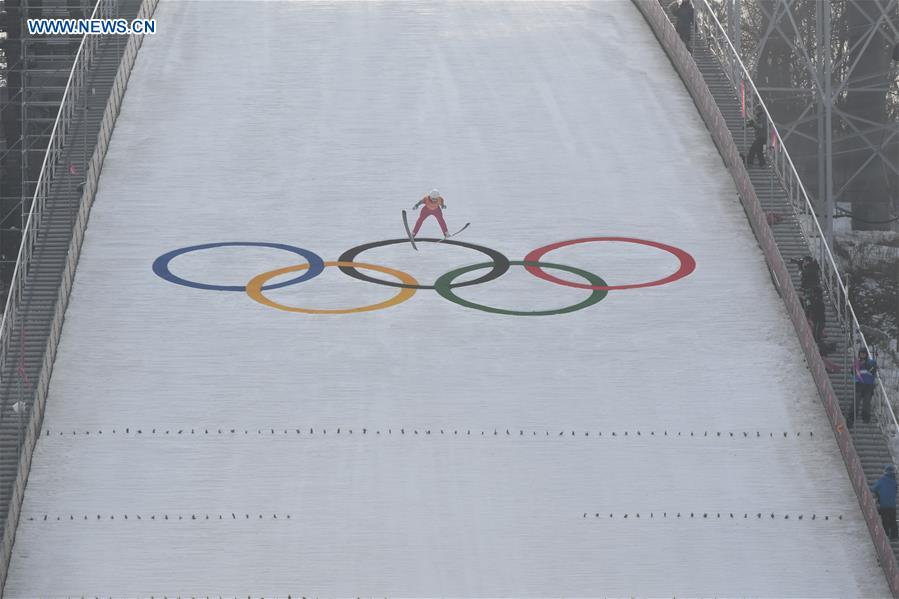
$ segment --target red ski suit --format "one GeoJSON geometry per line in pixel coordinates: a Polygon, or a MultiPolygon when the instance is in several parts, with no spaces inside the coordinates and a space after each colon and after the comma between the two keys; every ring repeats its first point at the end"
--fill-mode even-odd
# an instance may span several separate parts
{"type": "Polygon", "coordinates": [[[448,229],[442,214],[442,210],[444,205],[444,201],[442,197],[432,200],[428,195],[420,201],[423,205],[420,215],[412,231],[412,236],[415,237],[420,229],[425,219],[430,216],[434,216],[438,222],[444,235],[448,235],[448,229]]]}

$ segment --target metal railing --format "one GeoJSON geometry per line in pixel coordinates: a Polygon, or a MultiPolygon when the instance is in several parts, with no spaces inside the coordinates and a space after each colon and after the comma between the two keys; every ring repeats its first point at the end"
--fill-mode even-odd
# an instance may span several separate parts
{"type": "MultiPolygon", "coordinates": [[[[21,234],[22,238],[13,273],[0,326],[0,374],[6,366],[24,287],[37,238],[40,231],[40,222],[51,186],[54,180],[67,134],[74,120],[78,100],[85,91],[89,68],[93,61],[100,39],[97,35],[83,35],[71,69],[57,115],[51,132],[27,218],[21,234]]],[[[116,0],[97,0],[90,18],[111,18],[116,0]]]]}
{"type": "MultiPolygon", "coordinates": [[[[733,86],[736,94],[744,106],[744,115],[753,113],[754,107],[761,107],[767,120],[770,137],[768,155],[774,172],[782,185],[809,249],[810,255],[816,258],[821,270],[821,277],[825,290],[831,300],[840,323],[848,334],[847,351],[853,352],[856,347],[866,347],[870,356],[874,355],[868,344],[849,299],[848,288],[842,279],[831,249],[828,244],[812,203],[773,119],[753,80],[721,23],[706,0],[699,0],[695,5],[695,24],[700,38],[705,40],[720,62],[723,70],[733,86]]],[[[882,381],[878,376],[872,410],[884,434],[893,440],[899,433],[899,424],[882,381]]]]}
{"type": "MultiPolygon", "coordinates": [[[[50,380],[69,298],[91,209],[97,190],[100,174],[114,127],[143,36],[131,35],[127,39],[101,122],[95,147],[88,165],[82,194],[56,299],[49,335],[34,390],[33,407],[27,417],[24,437],[19,442],[19,461],[0,549],[0,593],[5,585],[35,445],[40,434],[50,380]]],[[[16,270],[0,330],[0,369],[4,366],[11,346],[18,308],[39,228],[42,214],[62,151],[63,141],[75,115],[75,102],[84,89],[89,66],[100,40],[99,36],[86,35],[83,39],[74,63],[44,161],[16,264],[16,270]]],[[[116,0],[98,0],[91,18],[104,18],[115,9],[116,0]]],[[[143,0],[136,18],[150,18],[154,12],[159,0],[143,0]]]]}

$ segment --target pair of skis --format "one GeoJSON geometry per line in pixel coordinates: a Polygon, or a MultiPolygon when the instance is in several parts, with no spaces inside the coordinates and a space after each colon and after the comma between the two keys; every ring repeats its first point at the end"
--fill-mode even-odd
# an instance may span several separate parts
{"type": "MultiPolygon", "coordinates": [[[[413,236],[410,228],[408,222],[407,212],[403,209],[402,214],[403,223],[408,237],[413,248],[416,250],[418,249],[413,236]]],[[[446,239],[452,238],[460,233],[470,226],[471,222],[468,222],[458,230],[451,234],[445,236],[444,239],[438,240],[437,243],[439,243],[446,239]]]]}

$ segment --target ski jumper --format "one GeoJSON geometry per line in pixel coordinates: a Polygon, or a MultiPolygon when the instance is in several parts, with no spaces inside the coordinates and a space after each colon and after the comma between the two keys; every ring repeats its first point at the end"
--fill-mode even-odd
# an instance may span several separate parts
{"type": "Polygon", "coordinates": [[[442,209],[445,201],[440,196],[436,201],[427,196],[419,203],[423,204],[420,215],[412,231],[412,237],[416,236],[426,218],[430,216],[434,216],[438,222],[444,235],[448,235],[448,229],[442,214],[442,209]]]}

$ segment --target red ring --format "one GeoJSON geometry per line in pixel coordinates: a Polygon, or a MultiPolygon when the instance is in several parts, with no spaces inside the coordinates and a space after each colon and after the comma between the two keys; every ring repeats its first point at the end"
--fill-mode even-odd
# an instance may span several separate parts
{"type": "Polygon", "coordinates": [[[525,257],[524,262],[539,262],[546,253],[559,248],[582,243],[601,241],[612,241],[634,243],[658,248],[668,252],[675,256],[679,260],[680,265],[677,271],[664,278],[644,283],[620,285],[598,286],[567,281],[546,273],[538,266],[525,266],[526,270],[535,276],[545,280],[565,286],[593,290],[619,290],[657,286],[669,283],[685,277],[692,273],[696,266],[695,260],[690,254],[683,250],[675,247],[657,242],[633,238],[617,237],[590,237],[558,242],[533,250],[525,257]]]}

